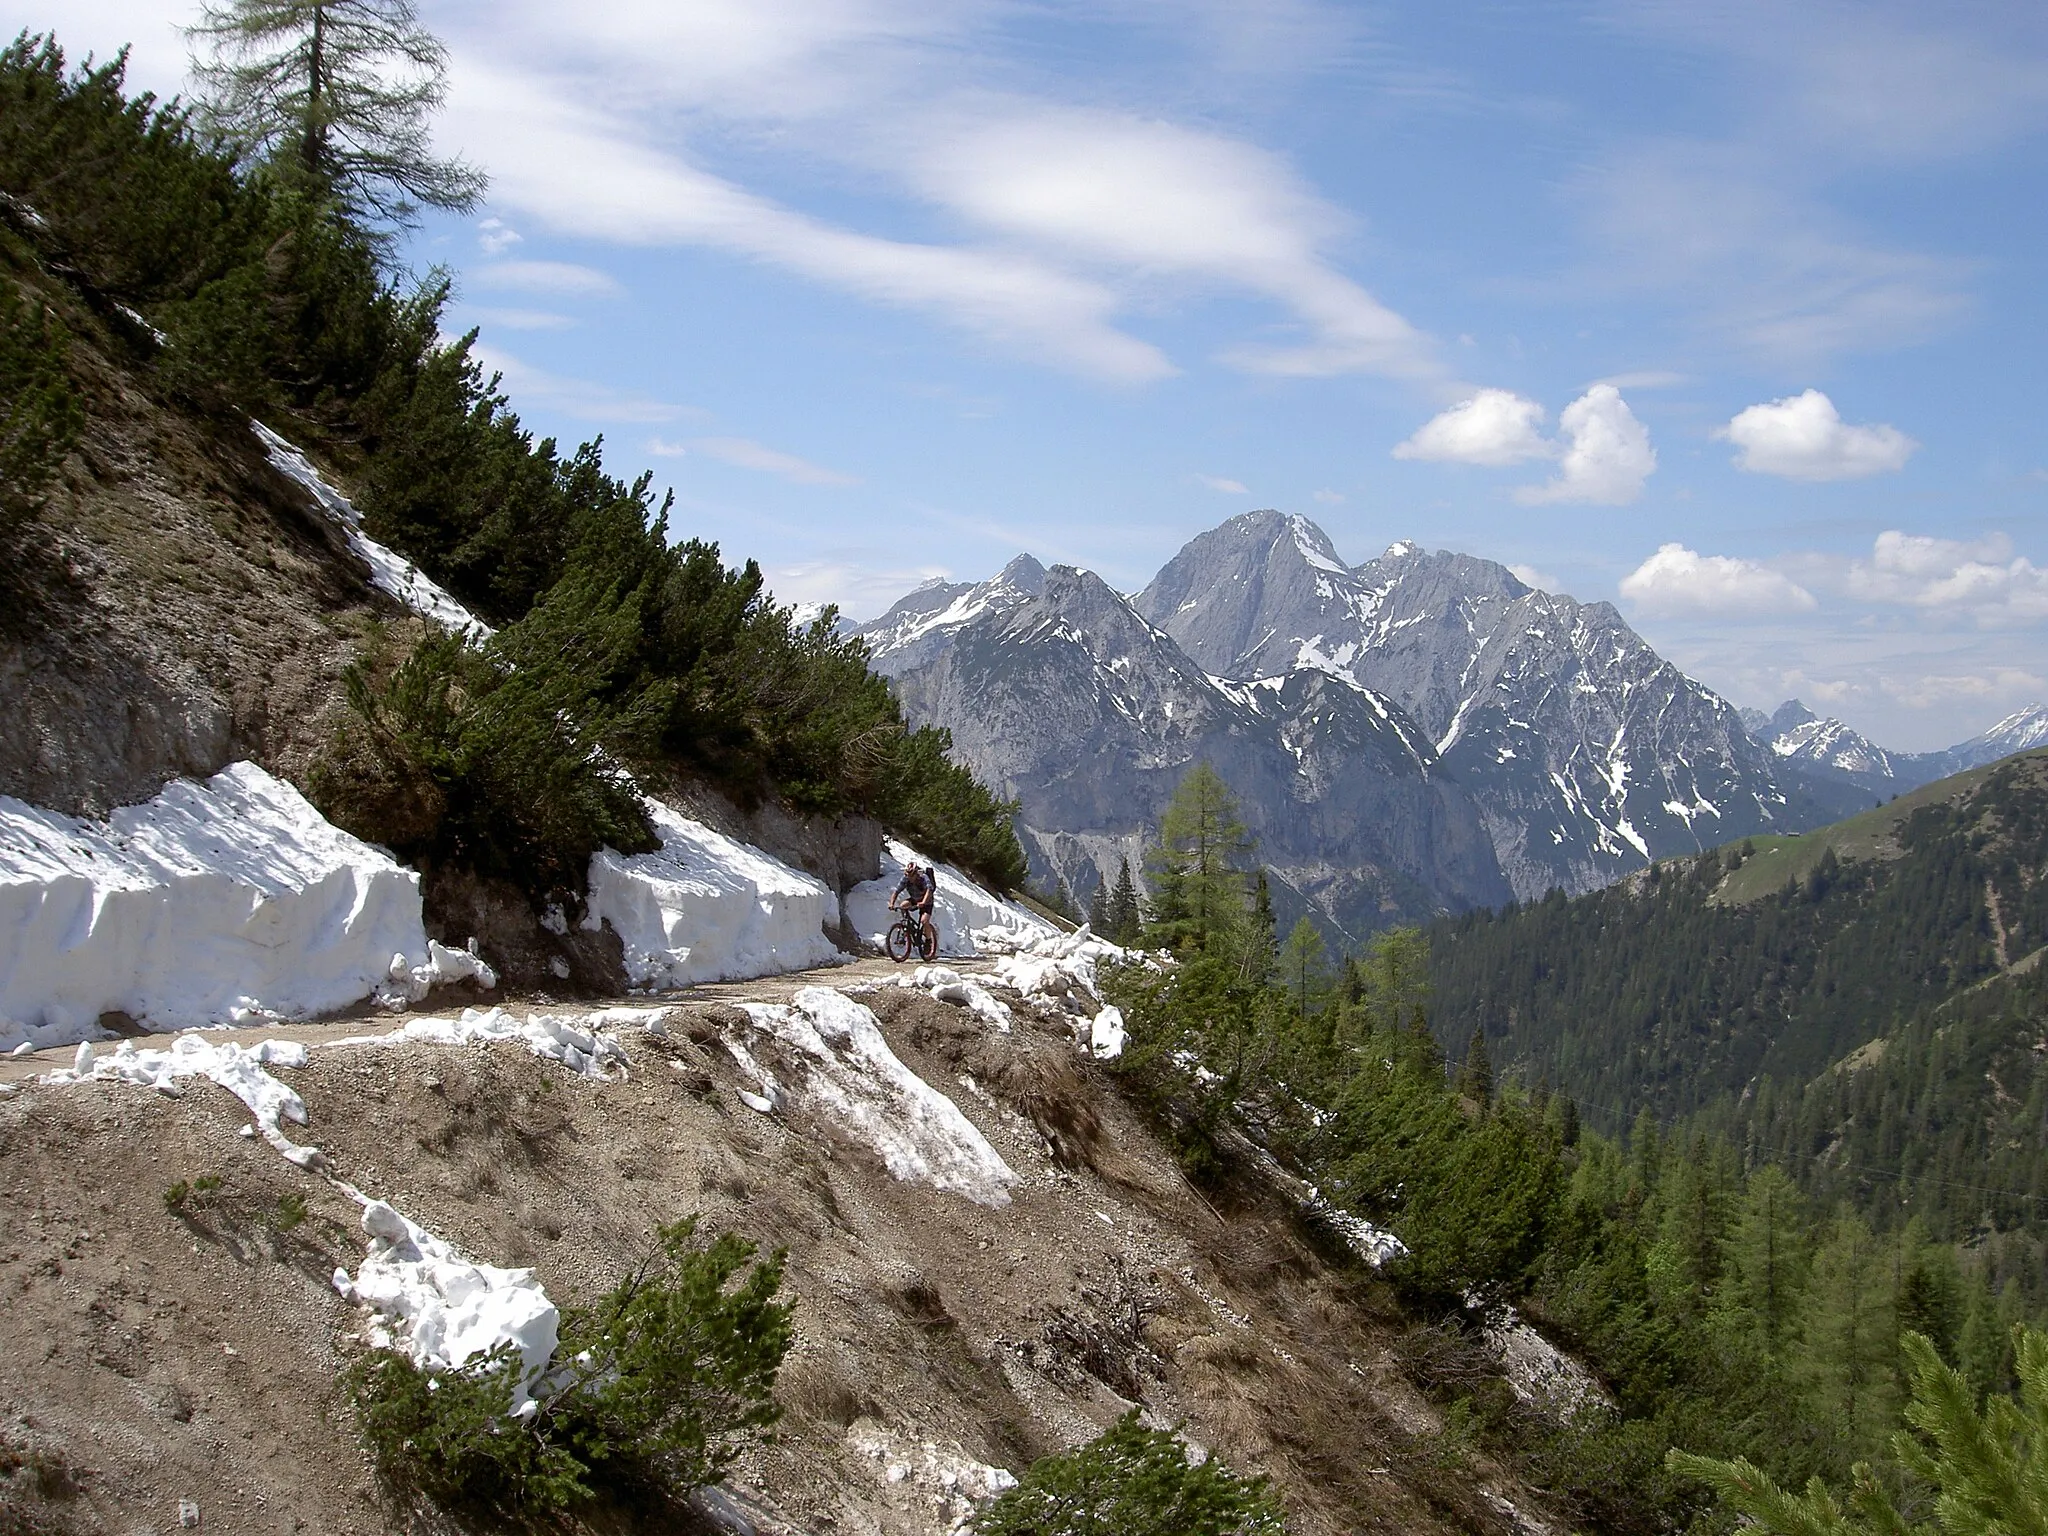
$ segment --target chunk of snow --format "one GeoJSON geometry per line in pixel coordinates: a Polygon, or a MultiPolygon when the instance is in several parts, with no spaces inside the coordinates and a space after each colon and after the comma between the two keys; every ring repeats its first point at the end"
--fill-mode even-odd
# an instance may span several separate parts
{"type": "Polygon", "coordinates": [[[351,549],[371,568],[372,584],[408,608],[455,633],[486,639],[494,632],[448,592],[399,555],[362,532],[361,517],[350,501],[328,482],[299,449],[260,422],[250,422],[274,467],[307,490],[317,505],[342,531],[351,549]]]}
{"type": "Polygon", "coordinates": [[[1350,1249],[1371,1268],[1378,1269],[1410,1252],[1398,1237],[1347,1211],[1330,1205],[1318,1196],[1310,1198],[1309,1212],[1333,1229],[1350,1249]]]}
{"type": "Polygon", "coordinates": [[[909,860],[936,871],[937,887],[933,915],[941,956],[972,957],[1015,950],[1058,932],[1055,926],[1016,902],[995,896],[953,866],[937,863],[896,839],[886,841],[880,878],[860,884],[845,895],[847,920],[856,932],[880,949],[897,915],[887,907],[909,860]]]}
{"type": "Polygon", "coordinates": [[[425,954],[419,876],[379,850],[330,825],[296,789],[251,762],[234,764],[203,783],[177,780],[146,804],[116,810],[105,823],[87,822],[0,796],[0,1049],[25,1040],[43,1047],[97,1037],[100,1014],[118,1010],[163,1029],[317,1014],[353,1004],[386,982],[393,953],[425,954]]]}
{"type": "Polygon", "coordinates": [[[1011,1030],[1011,1015],[1008,1006],[995,998],[978,983],[947,967],[935,966],[920,966],[913,975],[896,977],[897,986],[925,990],[937,1000],[965,1008],[982,1018],[1000,1032],[1007,1033],[1011,1030]]]}
{"type": "Polygon", "coordinates": [[[453,1246],[422,1229],[385,1202],[366,1199],[361,1223],[369,1239],[369,1251],[352,1282],[337,1270],[335,1284],[377,1314],[369,1335],[374,1346],[402,1349],[418,1366],[431,1372],[449,1371],[508,1343],[518,1350],[522,1368],[514,1393],[514,1416],[530,1415],[535,1409],[531,1389],[548,1367],[558,1342],[560,1314],[529,1269],[507,1269],[471,1262],[453,1246]]]}
{"type": "Polygon", "coordinates": [[[1076,990],[1100,1002],[1097,971],[1102,963],[1140,963],[1156,969],[1159,963],[1142,954],[1098,937],[1085,925],[1071,934],[1050,932],[1014,953],[997,959],[993,968],[997,979],[1025,996],[1055,1000],[1076,990]]]}
{"type": "Polygon", "coordinates": [[[739,1065],[778,1103],[791,1096],[848,1136],[874,1149],[894,1178],[954,1192],[993,1208],[1007,1205],[1016,1174],[959,1107],[905,1065],[890,1048],[872,1011],[835,989],[813,986],[800,989],[789,1004],[740,1004],[752,1024],[745,1038],[729,1032],[724,1043],[739,1065]],[[789,1085],[778,1080],[777,1069],[793,1077],[789,1085]],[[771,1056],[775,1067],[764,1064],[760,1056],[771,1056]]]}
{"type": "Polygon", "coordinates": [[[169,1049],[139,1049],[125,1040],[109,1055],[97,1055],[90,1044],[81,1044],[72,1068],[45,1074],[42,1081],[57,1085],[89,1081],[121,1082],[175,1093],[178,1080],[204,1075],[228,1090],[249,1108],[262,1135],[280,1153],[301,1166],[312,1167],[321,1162],[318,1149],[292,1143],[281,1130],[284,1121],[303,1126],[308,1122],[304,1102],[298,1093],[264,1069],[272,1065],[293,1068],[305,1066],[309,1058],[305,1044],[271,1039],[252,1047],[212,1041],[197,1033],[180,1036],[169,1049]]]}
{"type": "Polygon", "coordinates": [[[522,1018],[496,1007],[488,1010],[465,1009],[458,1019],[434,1016],[409,1019],[402,1028],[385,1034],[348,1037],[327,1043],[335,1046],[423,1044],[450,1046],[507,1041],[523,1044],[536,1056],[558,1062],[581,1075],[603,1078],[613,1063],[623,1066],[628,1058],[616,1040],[597,1031],[596,1021],[608,1013],[630,1010],[605,1010],[582,1021],[555,1014],[530,1014],[522,1018]]]}
{"type": "Polygon", "coordinates": [[[1097,1060],[1113,1060],[1121,1056],[1126,1044],[1126,1030],[1121,1010],[1112,1005],[1103,1005],[1090,1024],[1090,1049],[1097,1060]]]}
{"type": "Polygon", "coordinates": [[[843,957],[822,930],[835,917],[833,893],[823,882],[651,800],[645,807],[663,846],[656,852],[627,856],[606,848],[591,858],[585,928],[595,931],[608,920],[623,942],[625,974],[636,988],[672,989],[709,981],[744,979],[831,964],[843,957]]]}
{"type": "Polygon", "coordinates": [[[434,987],[474,979],[483,990],[494,990],[498,984],[495,971],[477,955],[474,949],[454,950],[432,939],[427,941],[428,957],[424,963],[412,964],[403,953],[393,954],[387,973],[388,981],[376,989],[375,997],[382,1006],[398,1011],[427,998],[434,987]]]}

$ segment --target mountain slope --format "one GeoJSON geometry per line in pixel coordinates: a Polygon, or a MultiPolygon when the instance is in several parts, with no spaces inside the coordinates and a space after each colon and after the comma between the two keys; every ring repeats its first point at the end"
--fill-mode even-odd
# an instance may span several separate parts
{"type": "MultiPolygon", "coordinates": [[[[1941,781],[1822,831],[1675,861],[1585,898],[1451,920],[1431,931],[1440,1038],[1460,1041],[1483,1027],[1493,1059],[1570,1094],[1609,1122],[1648,1109],[1667,1121],[1689,1117],[1786,1146],[1788,1167],[1813,1177],[1829,1168],[1828,1146],[1854,1143],[1864,1175],[1932,1179],[1915,1209],[1965,1229],[1980,1213],[1969,1186],[1992,1183],[2048,1195],[2048,1162],[2034,1133],[1998,1154],[2007,1171],[1996,1181],[1969,1176],[1968,1159],[1993,1155],[1983,1130],[2048,1104],[2048,1061],[2039,1045],[2040,963],[2048,945],[2048,752],[2033,752],[1941,781]],[[1896,1058],[1912,1081],[1863,1078],[1890,1091],[1846,1093],[1844,1079],[1896,1058]],[[2032,1031],[2002,1074],[1987,1075],[1983,1058],[2015,1031],[2032,1031]]],[[[1890,1201],[1895,1191],[1854,1181],[1843,1191],[1890,1201]]]]}
{"type": "Polygon", "coordinates": [[[1494,562],[1398,543],[1377,559],[1347,570],[1322,531],[1305,518],[1256,511],[1192,539],[1134,603],[1212,672],[1239,679],[1321,669],[1398,699],[1429,735],[1447,769],[1480,803],[1499,862],[1518,898],[1593,889],[1656,858],[1756,833],[1812,826],[1869,801],[1854,790],[1786,775],[1746,732],[1732,707],[1661,659],[1606,603],[1587,604],[1532,589],[1494,562]]]}
{"type": "Polygon", "coordinates": [[[1442,774],[1427,736],[1395,704],[1346,678],[1317,671],[1242,687],[1213,679],[1094,574],[1058,565],[1048,571],[1024,556],[990,582],[970,589],[938,588],[913,595],[863,631],[878,670],[893,678],[910,718],[947,725],[957,754],[1003,794],[1022,802],[1021,830],[1039,877],[1059,879],[1084,896],[1126,856],[1138,867],[1142,841],[1189,765],[1207,758],[1237,791],[1265,863],[1340,928],[1356,936],[1392,921],[1503,899],[1507,894],[1476,811],[1462,791],[1442,774]]]}

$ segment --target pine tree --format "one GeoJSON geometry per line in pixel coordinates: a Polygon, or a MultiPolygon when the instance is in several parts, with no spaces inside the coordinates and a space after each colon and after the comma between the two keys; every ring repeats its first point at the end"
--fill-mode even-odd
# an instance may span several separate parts
{"type": "Polygon", "coordinates": [[[1130,944],[1137,940],[1142,924],[1142,916],[1128,857],[1120,860],[1119,874],[1108,904],[1109,937],[1119,944],[1130,944]]]}
{"type": "Polygon", "coordinates": [[[1090,898],[1087,915],[1087,923],[1091,931],[1099,936],[1110,937],[1111,920],[1109,910],[1109,905],[1104,886],[1098,883],[1090,898]]]}
{"type": "Polygon", "coordinates": [[[1456,1087],[1461,1096],[1472,1101],[1484,1113],[1491,1103],[1493,1087],[1493,1074],[1483,1028],[1475,1026],[1458,1077],[1456,1087]]]}
{"type": "Polygon", "coordinates": [[[1237,799],[1211,765],[1201,760],[1186,773],[1162,817],[1159,843],[1147,859],[1154,872],[1153,938],[1158,944],[1189,954],[1219,953],[1246,921],[1248,885],[1244,866],[1253,844],[1239,817],[1237,799]]]}
{"type": "Polygon", "coordinates": [[[1278,957],[1280,980],[1292,995],[1297,1020],[1305,1020],[1322,1009],[1328,989],[1328,979],[1325,967],[1326,950],[1321,935],[1310,918],[1304,916],[1297,921],[1278,957]]]}
{"type": "Polygon", "coordinates": [[[245,152],[263,157],[277,174],[307,182],[334,198],[351,217],[382,219],[404,227],[415,222],[421,205],[465,213],[477,205],[486,181],[476,168],[431,154],[428,119],[445,98],[446,50],[419,22],[413,0],[207,0],[200,21],[187,32],[196,49],[192,70],[204,93],[206,115],[218,132],[245,152]]]}
{"type": "Polygon", "coordinates": [[[1767,1351],[1778,1352],[1790,1338],[1804,1290],[1807,1265],[1805,1206],[1790,1178],[1776,1165],[1765,1165],[1752,1175],[1745,1184],[1724,1251],[1725,1270],[1719,1303],[1722,1314],[1740,1325],[1755,1329],[1767,1351]]]}

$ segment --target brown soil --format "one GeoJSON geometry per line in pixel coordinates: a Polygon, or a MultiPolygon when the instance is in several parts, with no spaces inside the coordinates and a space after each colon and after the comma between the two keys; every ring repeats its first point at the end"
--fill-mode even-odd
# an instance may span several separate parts
{"type": "MultiPolygon", "coordinates": [[[[742,1105],[733,1060],[709,1039],[721,1002],[695,1003],[705,1022],[660,1041],[629,1032],[633,1067],[622,1081],[580,1080],[517,1049],[328,1047],[291,1073],[335,1173],[488,1262],[534,1266],[556,1300],[589,1299],[644,1255],[656,1227],[690,1212],[788,1254],[798,1333],[777,1392],[788,1413],[774,1443],[749,1453],[728,1491],[761,1531],[940,1533],[965,1509],[930,1471],[952,1455],[1021,1471],[1036,1455],[1080,1444],[1136,1401],[1242,1469],[1271,1473],[1297,1533],[1510,1529],[1483,1489],[1532,1501],[1483,1465],[1441,1466],[1430,1444],[1435,1417],[1389,1362],[1404,1325],[1383,1290],[1355,1269],[1333,1269],[1299,1237],[1282,1200],[1250,1197],[1221,1213],[1191,1187],[1099,1068],[1075,1052],[1067,1018],[1022,1006],[1008,1036],[924,995],[891,988],[865,995],[903,1061],[957,1102],[1021,1176],[1012,1205],[995,1210],[890,1177],[869,1150],[840,1140],[798,1106],[766,1116],[742,1105]]],[[[368,1533],[414,1528],[379,1492],[333,1381],[362,1324],[327,1279],[363,1254],[353,1202],[239,1133],[249,1116],[227,1093],[197,1080],[180,1101],[110,1084],[19,1087],[0,1102],[0,1470],[12,1445],[51,1474],[0,1476],[0,1524],[34,1506],[46,1529],[127,1533],[177,1529],[180,1499],[198,1504],[205,1531],[368,1533]],[[164,1191],[204,1174],[222,1182],[170,1209],[164,1191]],[[280,1220],[281,1198],[305,1198],[303,1223],[280,1220]]]]}

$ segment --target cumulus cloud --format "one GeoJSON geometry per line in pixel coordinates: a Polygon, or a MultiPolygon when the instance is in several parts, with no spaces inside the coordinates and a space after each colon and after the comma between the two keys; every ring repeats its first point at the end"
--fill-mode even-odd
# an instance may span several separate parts
{"type": "Polygon", "coordinates": [[[1540,591],[1555,593],[1562,589],[1559,579],[1528,563],[1513,563],[1507,567],[1515,577],[1526,585],[1540,591]]]}
{"type": "Polygon", "coordinates": [[[1658,461],[1647,431],[1612,384],[1597,384],[1560,412],[1559,425],[1568,441],[1561,458],[1559,474],[1544,485],[1520,488],[1516,499],[1528,504],[1575,502],[1620,506],[1636,500],[1658,461]]]}
{"type": "Polygon", "coordinates": [[[1814,610],[1819,605],[1814,595],[1783,574],[1757,562],[1737,557],[1702,555],[1677,542],[1666,543],[1620,582],[1620,593],[1645,615],[1661,617],[1767,617],[1814,610]]]}
{"type": "Polygon", "coordinates": [[[689,440],[688,448],[732,466],[776,475],[793,483],[812,486],[846,486],[858,483],[858,477],[814,464],[794,455],[770,448],[750,439],[735,437],[702,437],[689,440]]]}
{"type": "Polygon", "coordinates": [[[1394,458],[1501,466],[1556,456],[1557,448],[1540,431],[1546,413],[1540,404],[1503,389],[1488,388],[1437,415],[1392,450],[1394,458]]]}
{"type": "Polygon", "coordinates": [[[487,256],[498,256],[523,240],[520,233],[494,216],[483,220],[478,226],[478,243],[487,256]]]}
{"type": "Polygon", "coordinates": [[[1899,605],[1970,618],[1981,624],[2032,623],[2048,617],[2048,573],[2023,556],[2013,556],[2010,540],[2000,533],[1973,541],[1959,541],[1889,530],[1877,536],[1869,559],[1850,562],[1844,583],[1849,594],[1868,602],[1899,605]]]}
{"type": "Polygon", "coordinates": [[[1799,395],[1747,407],[1714,435],[1737,446],[1736,467],[1745,471],[1814,482],[1850,479],[1901,470],[1919,444],[1890,425],[1851,425],[1844,423],[1829,396],[1811,387],[1799,395]]]}

